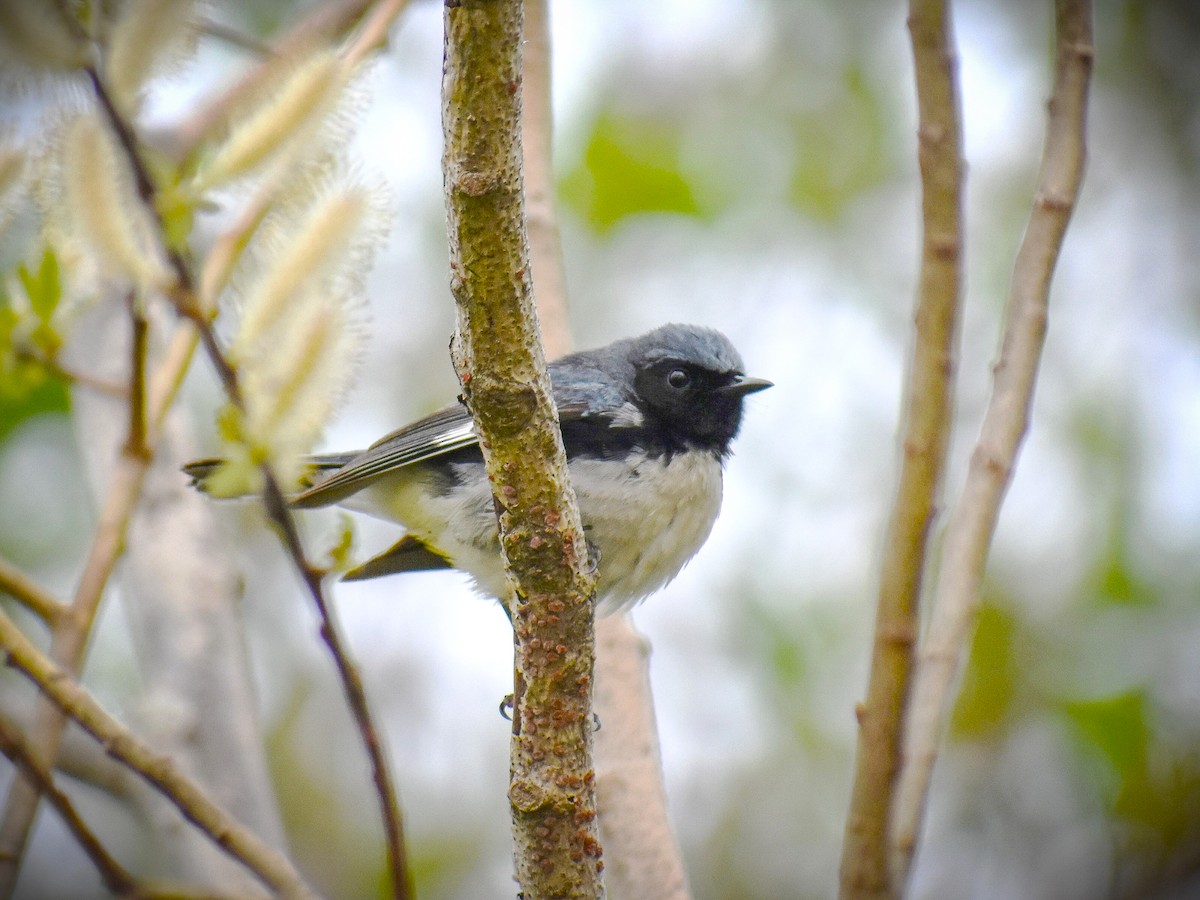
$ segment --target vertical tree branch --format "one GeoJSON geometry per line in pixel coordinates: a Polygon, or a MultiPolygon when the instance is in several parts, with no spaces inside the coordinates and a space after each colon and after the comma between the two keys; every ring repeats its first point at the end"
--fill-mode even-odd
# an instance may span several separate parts
{"type": "Polygon", "coordinates": [[[514,629],[515,677],[510,789],[517,877],[525,900],[552,897],[597,897],[602,895],[591,750],[592,714],[594,582],[575,499],[571,488],[535,314],[524,214],[520,139],[522,10],[520,0],[446,0],[443,86],[444,174],[451,266],[451,287],[459,312],[453,355],[466,400],[474,416],[498,512],[502,548],[512,589],[507,603],[514,629]]]}
{"type": "Polygon", "coordinates": [[[930,529],[943,479],[944,462],[952,415],[953,376],[961,277],[962,218],[961,214],[962,144],[955,57],[949,0],[910,0],[909,23],[914,57],[919,119],[919,157],[922,180],[923,247],[915,314],[915,333],[904,404],[902,455],[897,491],[884,540],[874,640],[866,702],[860,708],[855,774],[841,861],[840,890],[843,898],[885,897],[896,893],[888,875],[887,834],[900,751],[901,728],[918,628],[918,606],[930,529]]]}
{"type": "MultiPolygon", "coordinates": [[[[624,613],[596,619],[596,688],[594,700],[598,720],[604,724],[595,734],[597,801],[600,831],[605,850],[605,885],[609,897],[645,900],[680,900],[687,897],[686,877],[679,848],[669,820],[648,671],[649,646],[624,613]]],[[[555,357],[571,350],[565,275],[554,199],[551,55],[548,0],[526,0],[523,63],[522,146],[530,250],[538,317],[547,354],[555,357]]]]}
{"type": "Polygon", "coordinates": [[[1086,108],[1093,53],[1091,0],[1056,0],[1056,65],[1040,177],[1028,225],[1016,258],[1008,297],[1002,343],[993,376],[993,390],[962,493],[948,522],[929,629],[920,651],[906,733],[904,763],[898,783],[892,870],[899,886],[907,880],[924,815],[929,785],[946,719],[953,702],[951,689],[975,626],[985,565],[999,513],[1030,418],[1033,395],[1046,331],[1049,291],[1053,272],[1082,181],[1085,159],[1086,108]]]}
{"type": "Polygon", "coordinates": [[[606,864],[606,885],[613,900],[685,900],[690,896],[681,853],[669,818],[653,703],[648,674],[649,642],[633,628],[627,615],[605,616],[597,621],[597,678],[596,705],[602,726],[597,735],[598,804],[606,864]]]}
{"type": "Polygon", "coordinates": [[[548,0],[527,0],[524,4],[523,85],[521,139],[523,159],[526,214],[530,259],[534,278],[538,320],[546,353],[552,358],[569,352],[572,343],[569,326],[565,270],[555,200],[555,182],[553,172],[553,124],[551,67],[552,49],[551,45],[548,0]]]}

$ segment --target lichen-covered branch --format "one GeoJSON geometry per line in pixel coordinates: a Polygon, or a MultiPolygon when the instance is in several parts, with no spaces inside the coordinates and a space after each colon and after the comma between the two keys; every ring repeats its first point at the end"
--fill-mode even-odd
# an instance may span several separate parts
{"type": "Polygon", "coordinates": [[[501,541],[512,588],[506,602],[514,627],[515,675],[510,791],[517,877],[524,898],[597,897],[602,894],[592,761],[593,580],[579,516],[571,488],[535,314],[523,204],[520,131],[522,10],[520,0],[458,0],[446,4],[443,83],[444,175],[453,292],[459,313],[453,354],[465,398],[475,419],[498,512],[501,541]]]}
{"type": "Polygon", "coordinates": [[[899,781],[894,829],[893,874],[899,885],[905,884],[919,836],[929,785],[947,715],[954,699],[951,689],[974,630],[985,564],[1003,500],[1012,476],[1020,446],[1029,427],[1032,401],[1046,330],[1051,279],[1083,178],[1087,97],[1094,53],[1091,0],[1056,0],[1056,67],[1039,181],[1026,232],[1016,258],[1007,303],[1002,345],[993,375],[993,391],[962,492],[948,522],[928,633],[920,649],[905,739],[904,765],[899,781]]]}
{"type": "Polygon", "coordinates": [[[914,346],[907,374],[901,426],[902,454],[897,492],[884,539],[874,640],[866,700],[859,710],[859,730],[853,790],[846,825],[840,874],[842,898],[886,897],[896,893],[888,874],[888,830],[900,757],[901,730],[918,628],[918,605],[930,532],[943,479],[944,461],[952,417],[953,380],[960,300],[962,227],[962,143],[956,60],[948,0],[911,0],[909,19],[917,85],[919,157],[922,185],[923,246],[916,304],[914,346]]]}

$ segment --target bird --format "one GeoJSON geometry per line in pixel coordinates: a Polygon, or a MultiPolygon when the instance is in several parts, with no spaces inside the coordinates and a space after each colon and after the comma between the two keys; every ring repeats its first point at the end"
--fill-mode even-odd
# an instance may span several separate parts
{"type": "MultiPolygon", "coordinates": [[[[669,323],[640,336],[563,356],[547,366],[569,468],[592,563],[597,569],[596,608],[599,615],[625,611],[672,580],[707,540],[721,507],[724,466],[742,422],[744,397],[773,386],[771,381],[746,375],[741,356],[726,336],[708,327],[669,323]]],[[[405,527],[405,535],[389,549],[343,574],[343,580],[356,581],[412,571],[456,569],[468,574],[479,592],[502,601],[507,591],[495,508],[471,414],[461,400],[388,434],[363,451],[317,455],[306,459],[306,484],[288,498],[291,508],[307,509],[334,505],[395,522],[405,527]]],[[[204,491],[206,479],[221,465],[221,459],[201,459],[183,466],[194,487],[204,491]]]]}

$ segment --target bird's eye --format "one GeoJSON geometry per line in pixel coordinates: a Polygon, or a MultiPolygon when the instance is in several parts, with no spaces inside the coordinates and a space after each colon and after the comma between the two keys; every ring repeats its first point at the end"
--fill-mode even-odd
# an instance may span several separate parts
{"type": "Polygon", "coordinates": [[[672,388],[679,389],[683,389],[689,386],[691,382],[691,377],[687,371],[681,368],[671,370],[667,377],[667,382],[672,388]]]}

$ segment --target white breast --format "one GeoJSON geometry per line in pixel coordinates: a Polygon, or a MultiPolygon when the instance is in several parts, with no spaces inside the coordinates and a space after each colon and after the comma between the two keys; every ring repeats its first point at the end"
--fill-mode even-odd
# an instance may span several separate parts
{"type": "Polygon", "coordinates": [[[590,542],[600,551],[598,595],[604,612],[614,612],[631,605],[672,580],[706,540],[720,510],[722,487],[721,463],[710,453],[693,452],[673,456],[668,464],[665,458],[636,460],[622,464],[609,460],[579,460],[571,464],[571,474],[590,542]]]}
{"type": "MultiPolygon", "coordinates": [[[[673,579],[708,537],[719,511],[722,488],[722,464],[710,453],[690,452],[668,458],[620,460],[577,459],[571,463],[570,470],[590,546],[599,551],[597,593],[602,614],[620,611],[648,595],[673,579]]],[[[456,567],[472,576],[481,592],[498,597],[506,591],[506,581],[500,556],[492,498],[483,478],[474,486],[437,497],[418,476],[418,467],[379,481],[343,503],[348,507],[396,521],[450,558],[456,567]]]]}

